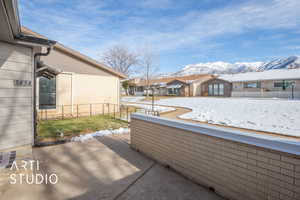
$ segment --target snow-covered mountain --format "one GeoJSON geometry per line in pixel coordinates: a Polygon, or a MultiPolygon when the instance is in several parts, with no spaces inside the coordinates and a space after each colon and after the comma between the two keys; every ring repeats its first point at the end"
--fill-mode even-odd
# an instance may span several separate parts
{"type": "Polygon", "coordinates": [[[176,75],[181,76],[195,74],[213,74],[234,73],[238,73],[243,72],[254,71],[265,63],[261,62],[244,62],[230,63],[224,62],[218,61],[220,62],[215,62],[201,63],[189,65],[186,66],[179,71],[173,74],[176,75]]]}
{"type": "Polygon", "coordinates": [[[221,61],[217,62],[211,62],[194,64],[188,65],[184,67],[179,71],[173,74],[174,75],[181,76],[195,74],[225,74],[240,73],[252,71],[260,71],[276,69],[282,69],[287,68],[285,69],[299,68],[300,66],[300,56],[289,56],[291,57],[282,58],[273,60],[269,62],[238,62],[234,63],[222,62],[221,61]]]}
{"type": "Polygon", "coordinates": [[[291,56],[284,58],[276,59],[272,61],[265,63],[256,70],[258,71],[262,71],[274,69],[288,69],[299,68],[300,66],[300,56],[291,56]]]}

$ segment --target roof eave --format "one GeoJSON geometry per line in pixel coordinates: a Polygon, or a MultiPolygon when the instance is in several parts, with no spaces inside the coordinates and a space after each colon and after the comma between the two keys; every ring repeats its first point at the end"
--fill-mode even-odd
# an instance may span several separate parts
{"type": "Polygon", "coordinates": [[[7,11],[8,18],[10,23],[11,29],[15,38],[17,36],[21,33],[21,28],[19,15],[18,2],[17,0],[3,0],[7,11]]]}
{"type": "MultiPolygon", "coordinates": [[[[92,65],[109,73],[122,79],[124,79],[128,78],[125,74],[118,72],[107,66],[102,63],[100,63],[97,61],[87,56],[82,54],[79,52],[69,48],[57,42],[54,47],[54,49],[56,49],[66,53],[92,65]]],[[[28,35],[29,34],[35,36],[39,38],[47,39],[46,37],[29,29],[26,27],[22,27],[22,32],[28,35]]]]}

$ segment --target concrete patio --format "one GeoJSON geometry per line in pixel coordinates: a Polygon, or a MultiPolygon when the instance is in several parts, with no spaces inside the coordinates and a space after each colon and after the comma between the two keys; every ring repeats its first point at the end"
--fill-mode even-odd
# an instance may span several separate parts
{"type": "Polygon", "coordinates": [[[207,189],[196,184],[176,173],[168,169],[139,153],[131,149],[128,144],[129,140],[129,135],[115,135],[96,138],[83,143],[75,142],[59,145],[33,149],[33,159],[40,161],[40,172],[49,174],[56,173],[59,178],[59,182],[54,185],[49,184],[35,185],[22,184],[17,185],[3,184],[0,190],[0,196],[4,199],[22,199],[26,200],[43,199],[105,199],[137,199],[135,200],[148,199],[187,199],[191,200],[195,199],[208,200],[219,200],[223,199],[207,189]]]}

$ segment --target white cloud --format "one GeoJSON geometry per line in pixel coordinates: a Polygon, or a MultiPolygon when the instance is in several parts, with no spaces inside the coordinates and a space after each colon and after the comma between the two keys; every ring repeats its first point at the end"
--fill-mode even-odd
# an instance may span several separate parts
{"type": "MultiPolygon", "coordinates": [[[[300,15],[298,14],[300,6],[300,0],[251,1],[246,3],[228,7],[205,11],[192,10],[184,13],[180,13],[176,16],[163,16],[158,17],[151,15],[151,11],[139,15],[128,9],[122,9],[122,7],[117,7],[113,9],[109,8],[109,3],[95,0],[74,2],[82,2],[79,4],[73,4],[63,10],[52,9],[48,7],[44,8],[35,9],[35,4],[29,1],[23,0],[24,10],[24,18],[27,14],[36,20],[32,25],[38,32],[47,33],[48,36],[70,46],[75,47],[94,57],[100,52],[113,44],[122,43],[133,48],[147,43],[151,44],[158,51],[173,51],[177,49],[186,48],[208,49],[215,45],[209,45],[211,40],[219,36],[242,34],[254,30],[275,30],[282,29],[292,30],[300,28],[300,15]]],[[[139,4],[145,8],[167,8],[175,4],[170,0],[146,0],[139,4]]],[[[57,0],[47,0],[47,3],[57,3],[57,0]]]]}

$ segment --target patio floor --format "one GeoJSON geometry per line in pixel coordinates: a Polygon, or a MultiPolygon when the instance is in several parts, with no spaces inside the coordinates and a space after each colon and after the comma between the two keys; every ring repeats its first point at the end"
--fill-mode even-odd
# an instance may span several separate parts
{"type": "Polygon", "coordinates": [[[78,142],[73,142],[59,145],[33,149],[33,160],[40,160],[40,169],[35,173],[49,174],[55,173],[59,179],[58,183],[54,185],[48,184],[35,185],[23,184],[15,184],[17,185],[5,184],[0,187],[0,193],[1,199],[35,200],[42,199],[67,199],[84,200],[88,199],[111,200],[144,200],[152,199],[189,200],[197,199],[204,200],[221,200],[222,198],[210,191],[190,181],[176,173],[163,167],[152,160],[137,152],[131,149],[128,144],[129,140],[129,135],[116,135],[110,136],[99,137],[82,143],[78,142]]]}

